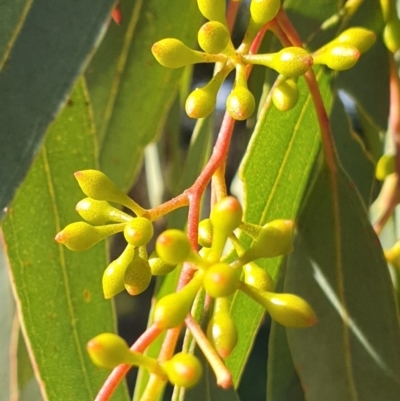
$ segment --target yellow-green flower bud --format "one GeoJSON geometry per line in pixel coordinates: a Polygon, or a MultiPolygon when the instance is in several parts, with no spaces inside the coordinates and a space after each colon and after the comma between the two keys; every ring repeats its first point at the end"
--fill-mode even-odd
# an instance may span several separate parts
{"type": "Polygon", "coordinates": [[[230,41],[230,37],[229,33],[227,29],[224,25],[219,22],[215,21],[210,21],[201,27],[198,33],[198,42],[201,48],[206,52],[212,54],[217,54],[222,52],[227,46],[230,41]]]}
{"type": "Polygon", "coordinates": [[[277,109],[283,111],[287,111],[293,108],[297,104],[299,96],[299,91],[296,83],[294,79],[290,79],[284,81],[280,83],[273,89],[272,96],[272,101],[277,109]]]}
{"type": "Polygon", "coordinates": [[[250,14],[252,19],[257,25],[262,26],[273,19],[277,14],[280,8],[280,0],[252,0],[250,4],[250,14]]]}

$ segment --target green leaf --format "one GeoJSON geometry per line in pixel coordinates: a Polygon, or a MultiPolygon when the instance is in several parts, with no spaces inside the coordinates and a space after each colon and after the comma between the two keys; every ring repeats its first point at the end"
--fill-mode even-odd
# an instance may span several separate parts
{"type": "MultiPolygon", "coordinates": [[[[272,106],[260,117],[241,168],[241,177],[244,183],[245,201],[245,221],[262,225],[271,220],[278,218],[294,218],[297,213],[309,176],[320,146],[319,135],[319,129],[312,101],[303,79],[299,80],[300,98],[295,108],[287,112],[281,112],[272,106]]],[[[233,316],[238,323],[239,340],[238,344],[227,361],[227,365],[232,370],[235,385],[237,385],[263,314],[264,309],[246,296],[238,292],[235,296],[231,308],[233,316]]],[[[331,96],[329,80],[330,76],[319,70],[318,79],[321,93],[329,107],[331,96]]],[[[265,267],[273,277],[277,276],[281,258],[260,260],[260,265],[265,267]]]]}
{"type": "Polygon", "coordinates": [[[318,317],[318,325],[307,329],[287,329],[289,344],[294,362],[308,401],[354,400],[373,401],[379,400],[396,401],[400,393],[400,329],[398,312],[392,285],[379,241],[369,223],[366,211],[358,194],[346,175],[339,169],[335,175],[323,167],[308,195],[304,209],[299,217],[298,232],[293,253],[289,255],[284,291],[299,294],[311,304],[318,317]]]}
{"type": "Polygon", "coordinates": [[[44,134],[71,90],[73,84],[95,46],[113,5],[113,0],[84,1],[76,0],[63,1],[56,4],[53,0],[40,0],[33,3],[11,51],[5,67],[0,73],[0,124],[2,131],[0,138],[0,214],[10,201],[27,172],[41,144],[44,134]]]}
{"type": "Polygon", "coordinates": [[[4,0],[0,5],[0,71],[2,70],[18,35],[21,29],[32,4],[34,0],[4,0]]]}
{"type": "Polygon", "coordinates": [[[118,186],[126,190],[130,187],[139,170],[142,160],[144,147],[161,133],[167,114],[176,94],[183,69],[175,70],[168,69],[158,64],[151,52],[152,45],[157,41],[167,37],[174,37],[183,41],[189,46],[193,45],[197,27],[200,23],[201,19],[196,0],[178,0],[171,2],[161,0],[131,1],[121,2],[124,21],[121,27],[112,25],[88,69],[87,77],[89,90],[94,101],[95,118],[100,140],[100,167],[118,186]]]}
{"type": "MultiPolygon", "coordinates": [[[[99,333],[114,331],[114,317],[111,303],[103,298],[101,282],[103,271],[107,263],[104,244],[99,244],[85,253],[73,253],[54,241],[55,234],[68,224],[79,219],[73,207],[83,196],[73,176],[73,171],[92,168],[96,165],[94,154],[94,136],[90,110],[84,84],[80,81],[73,93],[69,102],[49,131],[43,148],[8,211],[3,227],[15,293],[21,318],[21,324],[30,354],[34,356],[42,390],[49,401],[62,400],[85,400],[92,401],[107,375],[106,371],[96,368],[89,359],[85,349],[87,341],[99,333]]],[[[122,388],[116,393],[115,400],[125,400],[124,392],[122,388]]]]}
{"type": "MultiPolygon", "coordinates": [[[[286,328],[271,319],[271,327],[268,344],[267,384],[267,400],[292,401],[305,401],[304,393],[301,387],[300,381],[294,366],[287,339],[286,328]]],[[[276,292],[283,292],[284,279],[286,272],[285,263],[280,270],[279,277],[275,289],[276,292]]]]}

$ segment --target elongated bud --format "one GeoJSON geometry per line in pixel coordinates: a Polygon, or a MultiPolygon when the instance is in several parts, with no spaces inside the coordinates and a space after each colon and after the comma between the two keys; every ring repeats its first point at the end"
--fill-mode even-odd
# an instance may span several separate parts
{"type": "Polygon", "coordinates": [[[358,49],[360,52],[362,54],[369,50],[371,46],[375,43],[376,37],[375,33],[368,29],[361,27],[352,27],[342,32],[339,36],[335,38],[332,42],[339,44],[345,44],[350,45],[358,49]]]}
{"type": "Polygon", "coordinates": [[[68,225],[56,235],[55,240],[73,251],[80,252],[88,249],[100,241],[123,230],[125,226],[125,223],[113,224],[95,227],[85,222],[77,222],[68,225]]]}
{"type": "Polygon", "coordinates": [[[115,260],[110,263],[105,270],[103,274],[102,283],[103,291],[105,299],[109,299],[115,296],[119,293],[125,290],[125,272],[128,266],[131,262],[134,256],[135,251],[134,247],[128,244],[122,254],[115,260]]]}
{"type": "Polygon", "coordinates": [[[203,118],[210,114],[213,110],[215,106],[218,92],[229,71],[222,69],[204,86],[200,88],[196,88],[193,92],[190,93],[186,101],[185,106],[185,110],[187,114],[190,118],[203,118]]]}
{"type": "Polygon", "coordinates": [[[225,15],[226,11],[226,5],[225,0],[197,0],[198,7],[202,15],[207,19],[211,21],[217,21],[226,26],[226,19],[225,15]]]}
{"type": "Polygon", "coordinates": [[[161,363],[161,367],[165,372],[170,382],[174,385],[186,388],[192,387],[198,383],[202,374],[202,367],[200,362],[197,357],[191,354],[181,352],[176,354],[169,360],[161,363]]]}
{"type": "Polygon", "coordinates": [[[231,295],[236,291],[240,277],[240,273],[239,269],[235,269],[231,267],[226,263],[218,263],[211,266],[205,271],[203,280],[203,284],[204,288],[209,295],[214,298],[227,297],[231,295]]]}
{"type": "Polygon", "coordinates": [[[318,52],[314,55],[314,64],[323,64],[334,70],[338,71],[342,71],[347,70],[353,67],[357,62],[361,54],[359,50],[355,47],[347,44],[335,44],[333,41],[332,45],[325,47],[324,51],[318,52]]]}
{"type": "Polygon", "coordinates": [[[215,21],[210,21],[201,27],[198,33],[198,42],[200,46],[205,52],[213,54],[217,54],[222,52],[227,46],[230,41],[230,37],[229,33],[227,29],[224,25],[219,22],[215,21]]]}
{"type": "Polygon", "coordinates": [[[167,264],[173,265],[177,265],[185,261],[189,255],[191,251],[191,247],[190,242],[186,234],[182,231],[174,229],[169,229],[160,234],[156,242],[156,251],[160,258],[167,264]]]}
{"type": "Polygon", "coordinates": [[[262,26],[273,19],[277,14],[279,10],[280,6],[280,0],[252,0],[250,4],[250,12],[251,18],[256,25],[262,26]]]}
{"type": "Polygon", "coordinates": [[[221,257],[227,239],[232,233],[239,226],[241,222],[243,212],[239,202],[235,197],[229,196],[219,201],[212,207],[210,215],[210,220],[213,227],[213,236],[211,249],[206,258],[212,263],[216,263],[221,257]]]}
{"type": "Polygon", "coordinates": [[[307,51],[299,47],[287,47],[276,53],[253,55],[244,55],[241,57],[249,63],[264,65],[277,71],[278,73],[290,78],[295,78],[304,74],[313,66],[313,58],[307,51]]]}
{"type": "Polygon", "coordinates": [[[385,257],[387,261],[393,265],[396,269],[400,269],[400,241],[397,241],[391,248],[384,251],[385,257]]]}
{"type": "Polygon", "coordinates": [[[292,249],[292,242],[294,231],[294,222],[291,220],[282,220],[278,219],[270,222],[263,226],[258,237],[252,244],[248,250],[237,259],[243,264],[247,263],[260,258],[271,258],[289,253],[292,249]]]}
{"type": "Polygon", "coordinates": [[[200,271],[187,285],[178,292],[166,295],[156,303],[154,311],[154,322],[160,329],[167,329],[179,326],[184,320],[186,316],[189,312],[193,301],[197,293],[201,286],[203,277],[200,271]]]}
{"type": "Polygon", "coordinates": [[[135,247],[139,247],[145,245],[150,241],[153,236],[154,231],[152,223],[148,219],[141,217],[137,217],[130,220],[126,225],[124,229],[124,236],[127,242],[135,247]]]}
{"type": "Polygon", "coordinates": [[[243,268],[245,276],[244,278],[244,282],[249,285],[264,291],[273,291],[275,286],[274,282],[272,278],[267,271],[258,266],[254,263],[249,263],[245,265],[244,264],[243,268]]]}
{"type": "Polygon", "coordinates": [[[227,358],[236,346],[238,339],[238,333],[234,322],[229,312],[228,298],[217,298],[215,302],[213,315],[208,324],[207,329],[207,337],[219,355],[223,358],[227,358]]]}
{"type": "Polygon", "coordinates": [[[112,333],[102,333],[89,341],[87,345],[87,350],[90,357],[97,366],[112,369],[119,365],[124,363],[133,364],[133,358],[128,346],[124,339],[117,335],[112,333]]]}
{"type": "Polygon", "coordinates": [[[299,91],[296,83],[293,79],[289,79],[282,82],[273,89],[272,100],[274,104],[277,109],[283,111],[287,111],[293,108],[297,104],[299,96],[299,91]]]}
{"type": "Polygon", "coordinates": [[[375,175],[378,180],[382,181],[390,174],[391,174],[395,172],[395,156],[393,155],[383,155],[378,161],[378,162],[376,166],[375,175]]]}
{"type": "Polygon", "coordinates": [[[142,208],[128,196],[118,188],[116,186],[105,174],[97,170],[83,170],[75,173],[74,175],[77,180],[79,185],[84,193],[91,198],[98,200],[104,200],[120,204],[130,209],[140,216],[145,210],[142,208]]]}
{"type": "Polygon", "coordinates": [[[387,22],[387,23],[384,29],[383,34],[383,39],[385,44],[389,51],[393,53],[398,52],[396,51],[400,49],[400,21],[398,17],[397,16],[392,18],[387,22]]]}
{"type": "Polygon", "coordinates": [[[167,38],[157,42],[153,45],[151,50],[153,55],[160,64],[165,67],[175,69],[180,68],[184,66],[191,65],[197,63],[207,62],[207,57],[202,53],[195,51],[191,49],[179,40],[171,38],[167,38]]]}
{"type": "Polygon", "coordinates": [[[134,296],[139,294],[145,291],[148,287],[151,281],[151,270],[148,261],[144,259],[137,255],[133,259],[129,264],[126,269],[124,275],[124,285],[126,289],[129,294],[134,296]]]}
{"type": "Polygon", "coordinates": [[[237,84],[228,97],[226,103],[226,107],[229,114],[232,118],[236,120],[241,121],[248,119],[253,113],[255,108],[255,100],[253,94],[248,90],[247,86],[237,86],[237,84]]]}
{"type": "Polygon", "coordinates": [[[294,294],[282,293],[273,293],[259,290],[259,289],[242,284],[239,288],[243,291],[266,309],[269,313],[272,319],[286,327],[297,328],[304,328],[317,324],[317,318],[315,313],[309,304],[302,298],[294,294]]]}
{"type": "Polygon", "coordinates": [[[102,225],[111,221],[114,222],[126,222],[130,221],[133,217],[111,206],[108,202],[96,200],[88,197],[83,199],[79,201],[75,208],[81,217],[89,223],[95,225],[102,225]]]}
{"type": "Polygon", "coordinates": [[[148,261],[151,269],[151,274],[155,276],[162,276],[168,274],[173,271],[177,267],[176,265],[172,265],[165,263],[162,259],[158,257],[157,253],[154,251],[150,256],[148,261]]]}

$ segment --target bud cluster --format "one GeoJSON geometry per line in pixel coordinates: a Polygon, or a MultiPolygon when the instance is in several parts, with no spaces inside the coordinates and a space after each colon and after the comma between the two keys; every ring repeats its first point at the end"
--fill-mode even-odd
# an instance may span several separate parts
{"type": "Polygon", "coordinates": [[[198,63],[219,63],[218,71],[206,85],[191,92],[187,98],[185,107],[187,115],[192,118],[203,118],[210,114],[215,107],[217,95],[220,88],[230,72],[235,69],[235,79],[232,91],[228,97],[226,103],[227,112],[236,120],[246,120],[253,114],[255,107],[255,100],[247,85],[247,66],[254,64],[263,65],[276,71],[280,74],[277,85],[273,88],[272,99],[275,106],[282,111],[290,110],[296,105],[299,95],[297,84],[297,78],[305,73],[315,64],[323,64],[334,70],[341,71],[346,70],[354,66],[362,53],[368,50],[375,40],[375,34],[371,31],[360,27],[350,28],[343,32],[335,39],[312,54],[301,47],[286,47],[276,53],[260,54],[249,54],[251,44],[260,30],[277,16],[280,6],[280,0],[251,0],[250,5],[250,16],[248,26],[241,45],[235,50],[230,37],[225,16],[225,0],[198,0],[198,6],[202,14],[209,21],[202,26],[198,32],[198,44],[203,51],[193,50],[177,39],[169,38],[158,41],[152,46],[152,52],[157,61],[162,65],[168,68],[177,68],[198,63]]]}

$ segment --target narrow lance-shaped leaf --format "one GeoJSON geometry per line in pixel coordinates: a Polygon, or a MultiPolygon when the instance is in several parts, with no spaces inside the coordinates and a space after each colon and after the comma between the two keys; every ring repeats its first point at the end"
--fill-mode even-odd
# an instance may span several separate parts
{"type": "Polygon", "coordinates": [[[388,270],[379,241],[369,223],[367,214],[357,193],[346,175],[339,169],[337,174],[330,173],[325,166],[320,172],[308,196],[299,220],[299,230],[294,251],[289,257],[284,291],[298,294],[303,297],[312,305],[318,317],[318,325],[302,330],[287,329],[288,339],[293,359],[308,401],[355,400],[372,401],[381,400],[396,401],[400,393],[400,331],[398,311],[388,270]]]}
{"type": "MultiPolygon", "coordinates": [[[[34,357],[41,390],[46,400],[53,401],[64,399],[92,401],[107,375],[107,371],[100,370],[93,365],[86,352],[86,343],[98,333],[114,331],[114,319],[111,304],[103,298],[101,282],[103,270],[107,264],[104,245],[100,243],[85,253],[73,253],[54,241],[54,235],[67,224],[80,219],[73,207],[83,196],[73,176],[74,171],[95,167],[94,148],[94,139],[85,87],[80,80],[66,107],[49,131],[45,144],[7,213],[3,228],[15,293],[23,332],[30,354],[34,357]]],[[[121,388],[116,394],[115,400],[126,400],[121,388]]]]}
{"type": "MultiPolygon", "coordinates": [[[[106,21],[109,17],[114,0],[102,0],[89,2],[76,0],[57,2],[50,0],[34,1],[4,66],[0,73],[0,124],[2,131],[0,138],[0,213],[3,213],[3,208],[9,203],[28,170],[36,153],[40,147],[44,134],[71,90],[73,84],[95,46],[106,21]]],[[[0,7],[6,7],[3,3],[0,7]]]]}
{"type": "MultiPolygon", "coordinates": [[[[241,168],[241,177],[244,183],[245,199],[245,221],[257,224],[264,224],[270,220],[283,218],[290,219],[296,216],[309,176],[320,146],[319,137],[319,129],[312,101],[304,82],[301,78],[299,81],[300,97],[297,105],[291,111],[281,112],[272,105],[260,119],[257,125],[241,168]]],[[[228,366],[231,370],[236,384],[239,380],[246,360],[264,311],[264,309],[243,294],[237,293],[232,304],[232,312],[235,319],[238,323],[239,341],[235,349],[227,361],[228,366]]],[[[319,70],[318,79],[321,92],[329,108],[331,93],[329,82],[330,76],[319,70]]],[[[265,267],[275,279],[282,258],[274,258],[266,260],[260,260],[260,265],[265,267]]]]}

